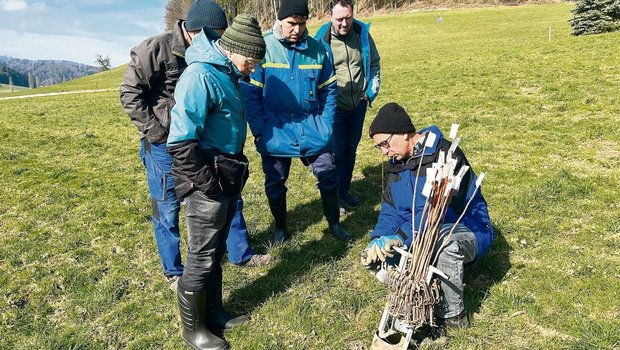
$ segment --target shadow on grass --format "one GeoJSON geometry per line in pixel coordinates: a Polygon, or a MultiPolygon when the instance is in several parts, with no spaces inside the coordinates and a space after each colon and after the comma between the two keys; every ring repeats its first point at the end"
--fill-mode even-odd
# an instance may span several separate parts
{"type": "MultiPolygon", "coordinates": [[[[381,173],[379,165],[372,167],[368,167],[363,170],[365,177],[352,183],[352,191],[358,194],[362,202],[360,207],[341,218],[342,226],[353,236],[352,243],[347,243],[339,240],[334,237],[327,227],[322,228],[323,234],[322,239],[300,243],[296,243],[296,236],[323,219],[323,210],[320,198],[288,209],[288,224],[292,239],[282,247],[282,252],[276,262],[269,269],[267,274],[254,280],[249,284],[239,289],[232,291],[228,299],[228,303],[234,310],[252,311],[273,296],[285,291],[299,280],[312,271],[313,267],[332,261],[341,259],[346,255],[354,242],[359,239],[367,240],[369,230],[374,226],[378,213],[375,208],[380,201],[381,173]]],[[[266,245],[272,234],[273,226],[266,232],[258,232],[253,242],[253,246],[266,245]]]]}
{"type": "Polygon", "coordinates": [[[492,286],[500,282],[511,268],[509,256],[512,249],[504,237],[503,226],[494,225],[495,238],[489,253],[470,267],[465,269],[464,281],[466,285],[464,293],[464,300],[467,310],[471,313],[475,313],[479,312],[481,305],[487,297],[492,286]]]}

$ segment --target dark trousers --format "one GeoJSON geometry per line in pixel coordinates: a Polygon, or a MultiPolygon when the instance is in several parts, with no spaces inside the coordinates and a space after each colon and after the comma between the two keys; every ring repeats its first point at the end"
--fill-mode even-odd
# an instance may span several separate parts
{"type": "Polygon", "coordinates": [[[184,271],[182,277],[182,283],[189,291],[199,291],[204,290],[211,274],[221,274],[221,261],[226,249],[226,242],[231,224],[238,204],[238,196],[232,197],[222,192],[212,197],[206,195],[200,191],[196,190],[185,199],[185,212],[187,225],[188,243],[188,251],[184,271]]]}
{"type": "MultiPolygon", "coordinates": [[[[267,155],[261,155],[263,171],[265,175],[265,188],[267,197],[273,199],[285,196],[287,191],[286,182],[289,175],[292,158],[286,157],[275,157],[267,155]]],[[[332,153],[326,152],[319,155],[299,158],[305,166],[309,168],[318,181],[317,186],[321,191],[333,190],[337,188],[338,184],[338,180],[334,157],[332,153]]]]}
{"type": "Polygon", "coordinates": [[[335,145],[334,150],[339,183],[339,190],[340,198],[344,198],[344,195],[349,191],[356,158],[356,151],[361,138],[364,122],[367,106],[367,101],[362,100],[354,110],[349,111],[338,109],[336,111],[334,126],[334,135],[335,145]]]}

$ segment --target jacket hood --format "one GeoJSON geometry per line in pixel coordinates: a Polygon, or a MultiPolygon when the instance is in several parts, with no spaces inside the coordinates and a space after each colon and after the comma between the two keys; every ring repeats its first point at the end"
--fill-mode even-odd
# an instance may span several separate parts
{"type": "Polygon", "coordinates": [[[217,46],[216,42],[219,38],[219,36],[209,28],[205,27],[200,33],[199,35],[194,38],[191,44],[185,53],[185,58],[188,65],[195,62],[199,62],[222,66],[230,67],[229,61],[217,46]]]}

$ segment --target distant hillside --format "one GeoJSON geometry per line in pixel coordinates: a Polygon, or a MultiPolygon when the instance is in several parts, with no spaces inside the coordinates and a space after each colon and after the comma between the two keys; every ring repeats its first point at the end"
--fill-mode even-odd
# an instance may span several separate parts
{"type": "Polygon", "coordinates": [[[0,55],[0,83],[8,85],[11,78],[13,85],[27,87],[41,87],[60,83],[99,72],[98,67],[81,64],[69,61],[49,60],[35,60],[21,59],[10,57],[0,55]]]}
{"type": "MultiPolygon", "coordinates": [[[[22,90],[15,89],[11,96],[35,95],[39,94],[61,92],[92,90],[111,90],[118,89],[123,78],[124,73],[127,68],[127,65],[123,65],[110,70],[86,76],[69,81],[53,85],[42,87],[35,89],[26,89],[22,88],[22,90]]],[[[7,89],[7,85],[0,85],[7,89]]],[[[7,91],[0,91],[1,92],[9,92],[7,91]]]]}

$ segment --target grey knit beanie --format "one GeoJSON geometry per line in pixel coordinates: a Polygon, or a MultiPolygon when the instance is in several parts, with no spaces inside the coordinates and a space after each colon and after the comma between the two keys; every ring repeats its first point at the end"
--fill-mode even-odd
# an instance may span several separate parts
{"type": "Polygon", "coordinates": [[[221,47],[228,51],[259,60],[262,60],[266,52],[266,48],[260,27],[256,18],[242,14],[235,17],[232,25],[226,29],[220,40],[221,47]]]}
{"type": "Polygon", "coordinates": [[[211,0],[197,0],[192,3],[187,15],[185,26],[187,31],[199,31],[206,26],[212,29],[224,29],[228,28],[226,15],[220,5],[211,0]]]}

